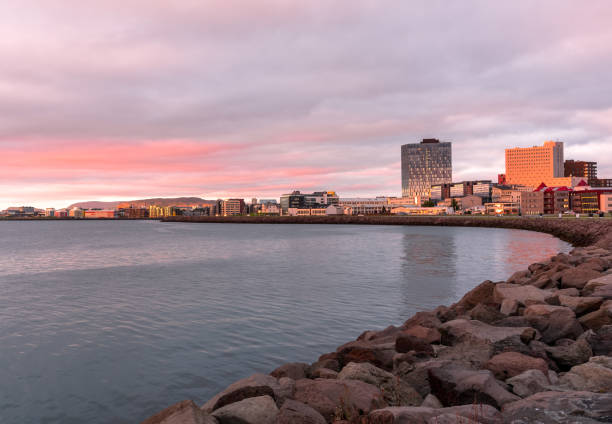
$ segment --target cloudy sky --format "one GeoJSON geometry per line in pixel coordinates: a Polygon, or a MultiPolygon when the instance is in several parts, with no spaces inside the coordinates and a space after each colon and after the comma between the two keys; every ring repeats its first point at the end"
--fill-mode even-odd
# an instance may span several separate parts
{"type": "Polygon", "coordinates": [[[274,197],[293,189],[334,189],[342,196],[400,195],[400,145],[431,136],[453,142],[453,179],[495,178],[504,168],[504,147],[537,145],[548,139],[565,141],[565,159],[598,160],[600,177],[612,177],[612,1],[365,1],[315,0],[303,1],[7,0],[0,2],[0,208],[22,204],[61,207],[78,200],[105,200],[192,195],[207,197],[274,197]]]}

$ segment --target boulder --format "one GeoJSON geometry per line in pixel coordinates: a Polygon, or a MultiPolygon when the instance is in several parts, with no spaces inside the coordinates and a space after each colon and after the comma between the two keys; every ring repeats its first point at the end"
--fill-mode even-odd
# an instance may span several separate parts
{"type": "Polygon", "coordinates": [[[597,278],[593,278],[587,282],[582,291],[582,295],[585,296],[602,297],[606,299],[612,299],[612,274],[607,274],[597,278]]]}
{"type": "Polygon", "coordinates": [[[588,361],[593,354],[590,346],[585,337],[580,337],[578,340],[566,346],[557,346],[545,348],[550,357],[553,359],[561,370],[567,370],[572,367],[588,361]]]}
{"type": "Polygon", "coordinates": [[[411,386],[406,382],[398,377],[369,363],[348,363],[341,371],[338,375],[338,380],[358,380],[378,387],[383,394],[385,402],[390,406],[417,406],[421,404],[423,400],[419,393],[411,386]]]}
{"type": "Polygon", "coordinates": [[[395,350],[400,353],[404,353],[414,351],[417,353],[422,353],[426,355],[433,356],[434,352],[433,348],[429,342],[423,339],[407,334],[400,334],[397,338],[395,342],[395,350]]]}
{"type": "Polygon", "coordinates": [[[594,423],[602,421],[609,421],[612,414],[612,394],[598,394],[590,392],[580,391],[561,392],[557,391],[548,391],[537,393],[519,401],[507,404],[503,407],[502,414],[504,423],[574,424],[587,423],[594,423]]]}
{"type": "Polygon", "coordinates": [[[366,331],[359,336],[356,340],[368,341],[372,341],[376,343],[376,344],[392,342],[394,341],[397,334],[403,329],[391,325],[383,330],[379,331],[366,331]]]}
{"type": "Polygon", "coordinates": [[[493,302],[493,292],[496,284],[488,280],[486,280],[471,290],[462,297],[460,301],[453,305],[453,308],[461,313],[467,312],[469,310],[480,304],[484,304],[493,302]]]}
{"type": "Polygon", "coordinates": [[[314,378],[335,379],[337,378],[338,374],[338,372],[325,368],[318,368],[312,373],[310,377],[314,379],[314,378]]]}
{"type": "Polygon", "coordinates": [[[417,313],[405,322],[402,327],[409,328],[418,325],[429,328],[435,328],[439,327],[442,323],[438,316],[436,312],[432,311],[422,311],[417,313]]]}
{"type": "Polygon", "coordinates": [[[602,303],[604,299],[601,297],[579,297],[571,296],[559,295],[559,301],[560,305],[570,308],[577,315],[581,315],[585,313],[590,312],[599,308],[602,303]]]}
{"type": "Polygon", "coordinates": [[[292,398],[295,391],[295,382],[292,378],[286,377],[281,377],[278,381],[279,385],[279,389],[275,392],[277,405],[282,405],[286,398],[292,398]]]}
{"type": "Polygon", "coordinates": [[[439,329],[442,335],[442,343],[446,345],[450,345],[466,341],[477,341],[489,343],[494,343],[515,335],[521,336],[526,330],[533,331],[528,327],[504,327],[494,326],[474,320],[456,319],[441,325],[439,329]]]}
{"type": "Polygon", "coordinates": [[[304,379],[296,381],[295,399],[315,409],[329,422],[335,419],[354,419],[359,416],[366,415],[371,411],[386,406],[381,391],[373,385],[356,380],[342,380],[320,379],[313,380],[304,379]]]}
{"type": "Polygon", "coordinates": [[[517,271],[511,275],[512,276],[505,281],[509,284],[522,284],[527,282],[532,275],[530,271],[528,270],[519,270],[521,271],[517,271]]]}
{"type": "Polygon", "coordinates": [[[143,421],[141,424],[217,424],[217,420],[204,412],[191,400],[184,400],[173,405],[163,410],[143,421]]]}
{"type": "Polygon", "coordinates": [[[442,367],[428,370],[431,392],[446,406],[453,406],[457,405],[470,404],[474,402],[488,404],[498,409],[505,404],[519,399],[517,396],[509,392],[496,380],[491,372],[487,370],[481,370],[477,371],[465,369],[455,365],[450,365],[442,367]]]}
{"type": "Polygon", "coordinates": [[[340,365],[337,359],[333,359],[323,359],[311,364],[307,372],[307,377],[311,377],[316,370],[320,368],[324,368],[338,372],[340,371],[340,365]]]}
{"type": "Polygon", "coordinates": [[[596,330],[594,335],[590,338],[588,340],[593,350],[593,354],[598,356],[603,355],[612,356],[612,325],[605,325],[596,330]]]}
{"type": "Polygon", "coordinates": [[[281,407],[276,419],[275,424],[326,424],[326,421],[322,415],[314,409],[303,403],[291,399],[287,399],[281,407]]]}
{"type": "Polygon", "coordinates": [[[580,292],[578,289],[574,288],[564,288],[566,289],[561,289],[554,291],[555,294],[559,296],[563,295],[566,296],[580,296],[580,292]]]}
{"type": "Polygon", "coordinates": [[[550,383],[548,376],[538,369],[530,369],[506,380],[506,383],[512,387],[512,391],[519,396],[524,398],[540,392],[549,390],[550,383]]]}
{"type": "Polygon", "coordinates": [[[309,365],[305,363],[287,363],[282,365],[271,372],[270,375],[276,378],[288,377],[294,380],[302,379],[306,377],[308,371],[309,365]]]}
{"type": "Polygon", "coordinates": [[[559,380],[560,385],[576,390],[604,393],[612,393],[612,357],[606,356],[594,356],[586,363],[572,367],[570,371],[561,376],[559,380]]]}
{"type": "Polygon", "coordinates": [[[405,381],[418,391],[419,394],[424,397],[430,393],[429,374],[429,370],[438,368],[452,364],[453,362],[449,360],[443,360],[432,360],[416,363],[411,371],[407,373],[398,375],[401,379],[405,381]]]}
{"type": "Polygon", "coordinates": [[[458,419],[457,415],[449,413],[445,413],[431,418],[427,422],[427,424],[457,424],[458,422],[462,424],[478,424],[480,423],[469,418],[465,417],[458,419]]]}
{"type": "Polygon", "coordinates": [[[422,340],[427,343],[431,344],[434,343],[440,343],[441,335],[439,331],[435,328],[431,328],[420,325],[414,325],[401,332],[401,334],[406,335],[412,336],[422,340]]]}
{"type": "Polygon", "coordinates": [[[218,420],[219,424],[274,424],[278,415],[279,411],[273,398],[267,395],[265,396],[252,397],[233,403],[229,404],[214,411],[212,415],[218,420]]]}
{"type": "Polygon", "coordinates": [[[542,341],[549,344],[561,338],[570,338],[574,339],[582,334],[583,330],[574,313],[571,309],[563,306],[541,305],[532,305],[525,309],[524,316],[530,323],[532,327],[536,328],[542,334],[542,341]]]}
{"type": "Polygon", "coordinates": [[[519,286],[511,284],[496,284],[494,289],[493,296],[495,302],[500,304],[507,299],[509,301],[514,300],[523,305],[541,303],[546,303],[547,299],[553,296],[552,292],[540,289],[533,286],[519,286]]]}
{"type": "MultiPolygon", "coordinates": [[[[461,364],[469,368],[478,369],[482,368],[487,361],[493,356],[495,349],[495,345],[480,341],[471,342],[467,341],[450,346],[442,346],[440,350],[437,353],[437,358],[443,360],[448,360],[454,363],[461,364]]],[[[504,339],[505,341],[510,339],[504,339]]]]}
{"type": "Polygon", "coordinates": [[[596,330],[604,326],[612,324],[612,301],[608,300],[603,303],[598,310],[589,313],[579,318],[579,322],[586,328],[596,330]]]}
{"type": "Polygon", "coordinates": [[[277,392],[280,396],[280,386],[276,378],[266,374],[256,373],[249,377],[238,381],[232,384],[222,392],[216,395],[202,406],[203,411],[210,413],[217,409],[229,404],[240,401],[247,398],[256,397],[267,395],[276,401],[277,397],[277,392]]]}
{"type": "Polygon", "coordinates": [[[443,408],[443,406],[441,402],[433,395],[432,394],[428,394],[423,401],[423,402],[420,406],[424,407],[435,408],[443,408]]]}
{"type": "Polygon", "coordinates": [[[529,356],[516,352],[505,352],[494,356],[486,363],[485,368],[491,371],[497,379],[504,380],[516,376],[528,370],[537,370],[541,371],[543,375],[548,373],[548,367],[546,361],[540,358],[529,356]]]}
{"type": "Polygon", "coordinates": [[[500,312],[497,308],[483,304],[479,304],[469,311],[469,315],[471,319],[481,321],[490,324],[501,319],[505,318],[505,315],[500,312]]]}
{"type": "Polygon", "coordinates": [[[513,299],[505,299],[501,304],[500,309],[500,313],[507,316],[511,315],[515,315],[518,311],[519,304],[517,300],[513,299]]]}
{"type": "Polygon", "coordinates": [[[470,404],[444,408],[414,407],[390,407],[374,411],[369,414],[368,419],[368,424],[424,424],[435,423],[435,417],[450,415],[455,417],[455,423],[464,423],[466,419],[473,420],[482,424],[502,424],[501,412],[487,404],[470,404]]]}
{"type": "Polygon", "coordinates": [[[598,277],[602,274],[588,267],[579,266],[575,268],[571,268],[561,271],[561,288],[573,288],[582,289],[586,284],[590,280],[598,277]]]}
{"type": "Polygon", "coordinates": [[[338,360],[341,368],[350,362],[368,362],[378,367],[389,370],[393,367],[393,356],[395,353],[395,343],[375,344],[371,342],[359,341],[353,341],[338,347],[336,351],[338,360]]]}

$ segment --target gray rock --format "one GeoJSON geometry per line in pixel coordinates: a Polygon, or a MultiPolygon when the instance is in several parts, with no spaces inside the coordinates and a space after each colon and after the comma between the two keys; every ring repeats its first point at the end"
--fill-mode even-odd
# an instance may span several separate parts
{"type": "Polygon", "coordinates": [[[443,408],[443,406],[441,402],[434,395],[430,394],[428,394],[423,401],[423,403],[419,406],[437,409],[438,408],[443,408]]]}
{"type": "Polygon", "coordinates": [[[582,296],[587,296],[602,297],[606,299],[612,299],[612,274],[607,274],[597,278],[591,279],[584,287],[582,291],[582,296]]]}
{"type": "Polygon", "coordinates": [[[338,372],[325,368],[318,368],[311,374],[311,378],[315,379],[316,378],[332,379],[336,379],[338,375],[338,372]]]}
{"type": "Polygon", "coordinates": [[[523,398],[533,395],[533,394],[549,390],[550,384],[548,377],[539,370],[531,369],[506,380],[506,383],[510,385],[514,393],[523,398]]]}
{"type": "Polygon", "coordinates": [[[338,375],[338,380],[358,380],[375,386],[379,388],[383,394],[385,402],[390,406],[417,406],[421,404],[423,400],[419,393],[411,386],[406,382],[398,377],[369,363],[348,363],[341,371],[338,375]]]}
{"type": "Polygon", "coordinates": [[[569,308],[577,315],[581,315],[585,313],[590,312],[599,308],[603,301],[603,297],[579,297],[571,296],[559,295],[559,300],[560,304],[569,308]]]}
{"type": "Polygon", "coordinates": [[[453,361],[449,360],[427,360],[429,361],[419,362],[414,364],[414,367],[409,373],[397,375],[404,380],[418,391],[421,396],[425,396],[430,393],[429,374],[428,375],[429,370],[442,367],[448,365],[453,364],[453,361]]]}
{"type": "Polygon", "coordinates": [[[569,338],[574,339],[580,335],[583,331],[582,327],[576,318],[574,312],[569,308],[561,306],[543,305],[538,304],[530,306],[524,310],[524,316],[530,323],[535,328],[541,333],[543,342],[550,344],[561,338],[569,338]]]}
{"type": "Polygon", "coordinates": [[[528,304],[545,303],[547,299],[553,296],[553,293],[547,290],[543,290],[533,286],[520,286],[512,284],[496,284],[494,290],[493,295],[494,301],[500,304],[504,301],[509,301],[513,300],[518,302],[521,305],[527,306],[528,304]]]}
{"type": "Polygon", "coordinates": [[[217,424],[217,420],[213,417],[201,411],[192,400],[184,400],[173,405],[163,410],[143,421],[141,424],[217,424]]]}
{"type": "Polygon", "coordinates": [[[214,411],[212,415],[219,421],[219,424],[274,424],[276,420],[279,410],[276,405],[275,401],[271,397],[266,395],[266,396],[253,397],[241,400],[241,401],[229,404],[214,411]]]}
{"type": "Polygon", "coordinates": [[[555,361],[561,370],[567,370],[574,366],[587,362],[592,355],[593,354],[589,343],[587,342],[585,337],[580,337],[578,340],[567,346],[561,346],[547,347],[546,350],[551,358],[555,361]]]}
{"type": "Polygon", "coordinates": [[[561,376],[559,380],[560,385],[571,388],[574,390],[581,390],[595,392],[612,392],[612,357],[606,356],[594,356],[586,363],[572,367],[570,371],[561,376]]]}
{"type": "Polygon", "coordinates": [[[505,315],[507,316],[511,315],[515,315],[517,313],[519,305],[518,301],[514,299],[504,299],[502,303],[501,302],[500,312],[505,315]]]}
{"type": "Polygon", "coordinates": [[[591,329],[596,330],[604,326],[612,324],[612,300],[608,300],[603,303],[598,310],[594,311],[583,316],[579,318],[579,322],[585,327],[591,329]]]}
{"type": "Polygon", "coordinates": [[[479,321],[462,319],[457,319],[442,324],[439,329],[442,335],[442,343],[446,345],[450,345],[465,341],[470,342],[478,341],[489,343],[495,343],[516,335],[521,336],[526,331],[534,331],[528,327],[503,327],[490,325],[479,321]]]}
{"type": "Polygon", "coordinates": [[[595,424],[603,421],[609,422],[612,417],[612,394],[598,394],[590,392],[580,391],[563,392],[555,391],[539,392],[522,400],[504,405],[502,412],[504,423],[521,424],[537,423],[542,424],[595,424]]]}
{"type": "Polygon", "coordinates": [[[438,368],[429,370],[429,381],[432,393],[446,406],[453,406],[473,403],[474,402],[488,404],[494,407],[498,408],[507,403],[515,401],[519,399],[517,396],[509,392],[496,380],[491,372],[487,370],[474,371],[461,368],[455,365],[450,365],[438,368]]]}

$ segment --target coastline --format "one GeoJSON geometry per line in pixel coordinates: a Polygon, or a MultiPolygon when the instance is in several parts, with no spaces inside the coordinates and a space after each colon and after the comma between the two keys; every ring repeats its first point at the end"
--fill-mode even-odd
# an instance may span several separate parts
{"type": "Polygon", "coordinates": [[[398,327],[392,325],[381,331],[366,331],[355,340],[321,356],[313,364],[295,363],[283,364],[269,374],[256,374],[236,382],[200,406],[189,400],[182,401],[145,420],[142,424],[197,423],[219,424],[232,423],[369,423],[373,424],[410,423],[520,423],[533,421],[579,423],[611,422],[612,418],[612,220],[588,219],[464,217],[367,217],[246,217],[166,218],[164,222],[218,223],[412,225],[468,226],[520,229],[549,233],[576,246],[569,254],[560,253],[544,262],[538,262],[500,282],[485,281],[470,291],[457,303],[418,313],[398,327]]]}

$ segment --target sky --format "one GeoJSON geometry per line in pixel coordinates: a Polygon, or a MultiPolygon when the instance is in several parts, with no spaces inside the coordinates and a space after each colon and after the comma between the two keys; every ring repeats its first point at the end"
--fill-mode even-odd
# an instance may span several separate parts
{"type": "Polygon", "coordinates": [[[183,0],[174,2],[151,0],[8,0],[0,2],[0,210],[10,206],[64,207],[76,201],[132,199],[175,196],[273,198],[290,191],[335,190],[342,197],[401,195],[400,145],[431,137],[453,142],[453,180],[494,179],[504,171],[504,148],[540,145],[546,140],[565,141],[565,159],[598,161],[600,179],[612,176],[612,1],[409,1],[313,0],[305,1],[183,0]]]}

